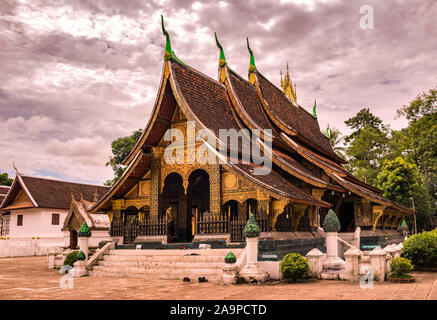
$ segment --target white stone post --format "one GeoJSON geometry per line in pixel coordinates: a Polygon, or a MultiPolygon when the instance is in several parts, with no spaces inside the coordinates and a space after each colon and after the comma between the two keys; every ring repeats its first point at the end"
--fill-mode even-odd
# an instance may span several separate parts
{"type": "Polygon", "coordinates": [[[240,277],[245,279],[249,283],[256,282],[261,283],[259,282],[264,282],[268,280],[269,276],[267,272],[259,267],[257,259],[258,253],[258,237],[254,238],[246,238],[246,262],[247,260],[246,266],[242,269],[240,273],[240,277]]]}
{"type": "Polygon", "coordinates": [[[381,281],[385,281],[386,258],[386,251],[382,250],[380,246],[376,246],[369,254],[370,256],[370,262],[373,272],[375,279],[376,280],[381,281]]]}
{"type": "Polygon", "coordinates": [[[394,258],[400,257],[401,255],[402,247],[398,245],[394,245],[391,247],[395,250],[394,254],[394,258]]]}
{"type": "Polygon", "coordinates": [[[391,272],[391,260],[395,257],[396,249],[392,246],[394,245],[387,245],[383,250],[387,253],[386,258],[386,274],[389,274],[387,273],[391,272]]]}
{"type": "Polygon", "coordinates": [[[306,254],[310,267],[309,271],[309,275],[313,277],[320,278],[323,270],[323,261],[325,257],[325,256],[321,251],[316,248],[314,248],[306,254]]]}
{"type": "Polygon", "coordinates": [[[88,253],[89,241],[89,237],[78,237],[78,242],[80,250],[81,251],[83,252],[85,256],[85,260],[88,259],[88,253]]]}
{"type": "Polygon", "coordinates": [[[223,267],[222,282],[224,284],[233,284],[237,283],[238,279],[237,275],[238,271],[238,267],[235,263],[233,264],[226,264],[224,268],[223,267]]]}
{"type": "Polygon", "coordinates": [[[358,280],[359,276],[359,267],[360,269],[359,263],[360,255],[361,257],[364,253],[356,248],[350,248],[344,253],[345,259],[345,276],[347,280],[358,280]]]}
{"type": "Polygon", "coordinates": [[[361,231],[360,227],[356,227],[354,234],[353,244],[359,251],[360,249],[360,235],[361,231]]]}

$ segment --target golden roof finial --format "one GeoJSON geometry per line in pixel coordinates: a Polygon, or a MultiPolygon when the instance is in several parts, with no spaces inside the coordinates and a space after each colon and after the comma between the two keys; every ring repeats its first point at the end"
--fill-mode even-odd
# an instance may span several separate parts
{"type": "Polygon", "coordinates": [[[286,73],[283,80],[282,79],[282,69],[281,72],[281,86],[284,93],[289,99],[297,103],[296,84],[293,85],[293,83],[290,76],[289,69],[289,65],[287,60],[286,67],[286,73]]]}

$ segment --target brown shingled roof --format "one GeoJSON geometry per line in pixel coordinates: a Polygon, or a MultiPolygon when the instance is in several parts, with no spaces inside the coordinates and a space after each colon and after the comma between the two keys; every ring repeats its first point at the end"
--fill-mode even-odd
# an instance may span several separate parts
{"type": "Polygon", "coordinates": [[[293,105],[283,93],[280,89],[275,86],[261,74],[257,72],[257,77],[261,92],[263,97],[266,101],[270,112],[280,123],[284,124],[293,131],[306,142],[310,142],[327,155],[338,161],[345,162],[333,151],[328,138],[321,133],[317,119],[315,118],[302,107],[293,105]]]}
{"type": "MultiPolygon", "coordinates": [[[[20,175],[25,187],[29,192],[31,196],[39,207],[47,208],[68,209],[70,208],[71,200],[71,193],[78,198],[82,195],[85,200],[89,201],[93,201],[96,190],[98,194],[98,198],[100,198],[106,193],[109,188],[108,187],[86,184],[77,183],[30,176],[20,175]]],[[[12,202],[14,200],[9,198],[8,202],[12,202]]]]}

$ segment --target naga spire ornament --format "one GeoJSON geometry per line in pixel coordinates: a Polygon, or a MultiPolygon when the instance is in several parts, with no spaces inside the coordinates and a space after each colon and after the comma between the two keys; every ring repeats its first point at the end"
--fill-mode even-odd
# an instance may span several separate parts
{"type": "Polygon", "coordinates": [[[249,73],[251,73],[255,71],[256,71],[255,61],[254,60],[254,56],[252,50],[251,50],[248,38],[246,38],[247,40],[247,47],[250,54],[250,60],[249,73]]]}
{"type": "Polygon", "coordinates": [[[173,52],[171,48],[170,36],[169,35],[165,28],[164,24],[164,20],[162,15],[161,14],[161,19],[162,31],[164,35],[166,38],[166,46],[164,56],[164,60],[168,61],[167,60],[173,57],[173,52]]]}
{"type": "Polygon", "coordinates": [[[314,101],[313,111],[313,115],[317,120],[316,106],[316,98],[314,101]]]}
{"type": "Polygon", "coordinates": [[[214,33],[217,46],[220,50],[219,66],[222,67],[224,67],[226,64],[226,59],[224,53],[223,47],[222,46],[219,42],[215,31],[214,33]]]}

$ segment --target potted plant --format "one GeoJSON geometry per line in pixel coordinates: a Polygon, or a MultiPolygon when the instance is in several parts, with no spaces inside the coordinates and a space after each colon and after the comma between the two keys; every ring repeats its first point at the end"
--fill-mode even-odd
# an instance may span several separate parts
{"type": "Polygon", "coordinates": [[[415,281],[414,277],[408,274],[409,273],[414,270],[414,266],[412,265],[410,260],[402,257],[398,257],[391,260],[391,273],[387,278],[390,282],[405,283],[413,282],[415,281]]]}
{"type": "Polygon", "coordinates": [[[236,256],[231,252],[229,252],[226,256],[224,260],[225,261],[225,265],[223,269],[222,282],[224,284],[234,284],[238,282],[238,267],[236,264],[236,260],[237,262],[236,256]]]}

